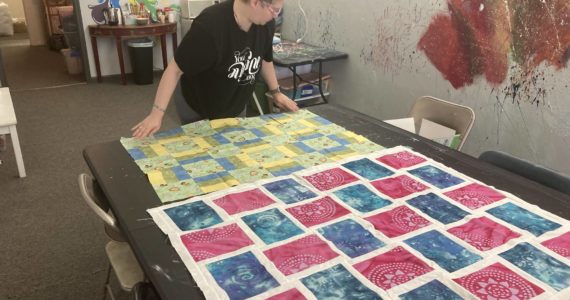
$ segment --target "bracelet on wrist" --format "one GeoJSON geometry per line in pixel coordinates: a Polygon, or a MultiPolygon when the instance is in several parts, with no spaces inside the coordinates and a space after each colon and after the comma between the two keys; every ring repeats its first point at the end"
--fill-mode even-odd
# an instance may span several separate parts
{"type": "Polygon", "coordinates": [[[275,89],[272,89],[268,91],[271,95],[274,95],[278,93],[281,93],[280,88],[278,85],[275,89]]]}
{"type": "Polygon", "coordinates": [[[165,113],[166,109],[163,108],[155,104],[153,104],[153,108],[154,108],[164,113],[165,113]]]}

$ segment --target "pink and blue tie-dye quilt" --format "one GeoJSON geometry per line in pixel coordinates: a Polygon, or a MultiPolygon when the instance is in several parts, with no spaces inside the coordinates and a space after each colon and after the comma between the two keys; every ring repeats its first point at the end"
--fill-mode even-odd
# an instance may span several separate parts
{"type": "Polygon", "coordinates": [[[174,247],[207,299],[489,299],[570,299],[570,222],[527,203],[515,196],[468,177],[407,148],[397,147],[296,172],[290,175],[264,180],[148,210],[157,225],[168,235],[174,247]]]}

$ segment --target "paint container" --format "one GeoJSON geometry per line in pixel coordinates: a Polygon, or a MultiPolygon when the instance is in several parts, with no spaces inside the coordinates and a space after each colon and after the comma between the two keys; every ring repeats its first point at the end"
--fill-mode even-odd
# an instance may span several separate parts
{"type": "Polygon", "coordinates": [[[175,16],[176,18],[175,11],[169,11],[167,17],[168,22],[170,23],[174,23],[175,21],[175,16]]]}

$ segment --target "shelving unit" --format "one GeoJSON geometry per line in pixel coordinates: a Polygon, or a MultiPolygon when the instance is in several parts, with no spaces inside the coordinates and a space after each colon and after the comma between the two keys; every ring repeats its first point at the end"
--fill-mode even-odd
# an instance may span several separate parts
{"type": "Polygon", "coordinates": [[[72,0],[43,0],[44,9],[45,13],[49,45],[51,50],[59,50],[65,47],[65,42],[62,25],[62,21],[60,13],[60,8],[65,7],[72,6],[72,0]]]}
{"type": "MultiPolygon", "coordinates": [[[[321,75],[322,94],[319,87],[319,74],[315,72],[305,74],[297,75],[296,81],[293,77],[289,77],[278,80],[279,85],[282,92],[297,103],[299,107],[304,107],[326,103],[322,96],[328,97],[330,94],[329,88],[330,84],[331,76],[327,74],[321,75]],[[295,89],[294,83],[297,85],[295,89]]],[[[266,92],[266,97],[271,107],[274,107],[272,95],[266,92]]]]}

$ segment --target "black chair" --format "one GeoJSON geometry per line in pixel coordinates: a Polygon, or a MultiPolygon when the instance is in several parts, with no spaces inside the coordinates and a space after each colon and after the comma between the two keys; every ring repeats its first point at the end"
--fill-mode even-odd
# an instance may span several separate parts
{"type": "Polygon", "coordinates": [[[485,161],[510,172],[514,173],[531,180],[566,194],[570,196],[570,177],[566,175],[544,167],[499,151],[485,151],[479,157],[479,159],[485,161]]]}
{"type": "Polygon", "coordinates": [[[153,285],[149,282],[139,282],[134,286],[132,291],[134,296],[134,300],[160,300],[160,298],[153,285]]]}

